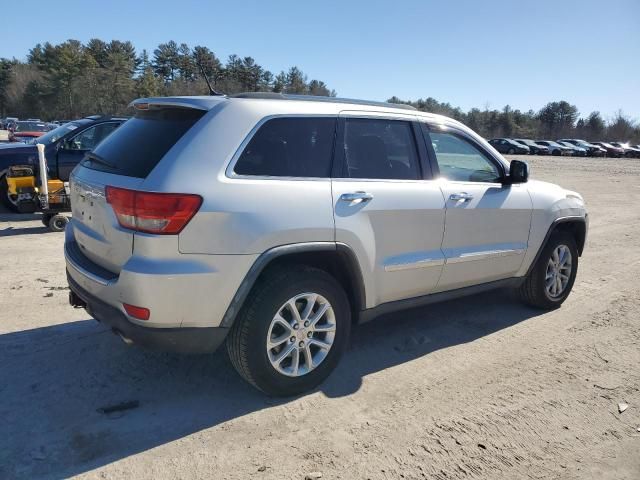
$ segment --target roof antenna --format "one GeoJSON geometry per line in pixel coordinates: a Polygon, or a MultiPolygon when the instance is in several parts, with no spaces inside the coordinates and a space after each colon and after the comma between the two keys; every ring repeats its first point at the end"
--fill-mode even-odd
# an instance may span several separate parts
{"type": "Polygon", "coordinates": [[[209,95],[214,96],[221,96],[225,94],[218,92],[213,88],[207,75],[201,63],[199,62],[198,61],[198,66],[206,82],[209,91],[209,95]]]}

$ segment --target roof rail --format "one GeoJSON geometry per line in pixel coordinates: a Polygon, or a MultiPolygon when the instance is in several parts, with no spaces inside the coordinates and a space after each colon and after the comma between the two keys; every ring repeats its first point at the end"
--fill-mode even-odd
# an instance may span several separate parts
{"type": "Polygon", "coordinates": [[[405,104],[398,104],[386,102],[373,101],[354,99],[335,97],[317,96],[294,94],[287,94],[272,92],[246,92],[227,96],[230,98],[259,99],[284,100],[309,101],[314,102],[336,103],[375,106],[390,108],[395,108],[416,111],[415,107],[405,104]]]}

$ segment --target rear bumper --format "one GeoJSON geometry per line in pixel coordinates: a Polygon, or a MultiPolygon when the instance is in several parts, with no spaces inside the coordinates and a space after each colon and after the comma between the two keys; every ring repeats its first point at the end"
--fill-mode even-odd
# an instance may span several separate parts
{"type": "Polygon", "coordinates": [[[90,259],[74,239],[74,219],[65,230],[65,245],[64,250],[68,275],[83,291],[120,312],[131,323],[145,328],[166,329],[219,327],[227,309],[241,282],[258,255],[218,255],[178,254],[177,238],[137,238],[135,251],[118,273],[105,269],[90,259]],[[123,307],[125,303],[150,309],[150,318],[145,321],[127,315],[123,307]]]}
{"type": "Polygon", "coordinates": [[[158,350],[182,353],[207,353],[215,351],[224,341],[228,332],[228,328],[214,327],[197,327],[161,328],[145,327],[133,323],[118,309],[100,300],[79,286],[67,272],[67,276],[70,289],[70,303],[75,306],[83,306],[89,314],[99,322],[108,326],[126,342],[158,350]]]}

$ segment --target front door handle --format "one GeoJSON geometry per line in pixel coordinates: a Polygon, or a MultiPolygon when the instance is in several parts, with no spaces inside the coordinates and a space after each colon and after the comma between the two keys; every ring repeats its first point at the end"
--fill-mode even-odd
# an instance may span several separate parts
{"type": "Polygon", "coordinates": [[[354,203],[361,203],[369,201],[373,199],[373,195],[369,193],[362,191],[356,191],[358,192],[345,193],[340,196],[340,200],[347,202],[354,203]]]}
{"type": "Polygon", "coordinates": [[[473,195],[465,192],[462,192],[458,193],[454,193],[450,195],[449,199],[453,201],[469,201],[473,199],[474,197],[473,195]]]}

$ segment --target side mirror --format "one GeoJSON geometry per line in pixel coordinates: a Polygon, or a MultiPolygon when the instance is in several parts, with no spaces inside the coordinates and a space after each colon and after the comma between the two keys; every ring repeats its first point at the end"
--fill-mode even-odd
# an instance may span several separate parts
{"type": "Polygon", "coordinates": [[[528,181],[529,173],[529,166],[527,162],[519,160],[512,160],[510,164],[509,175],[509,183],[515,184],[516,183],[525,183],[528,181]]]}

